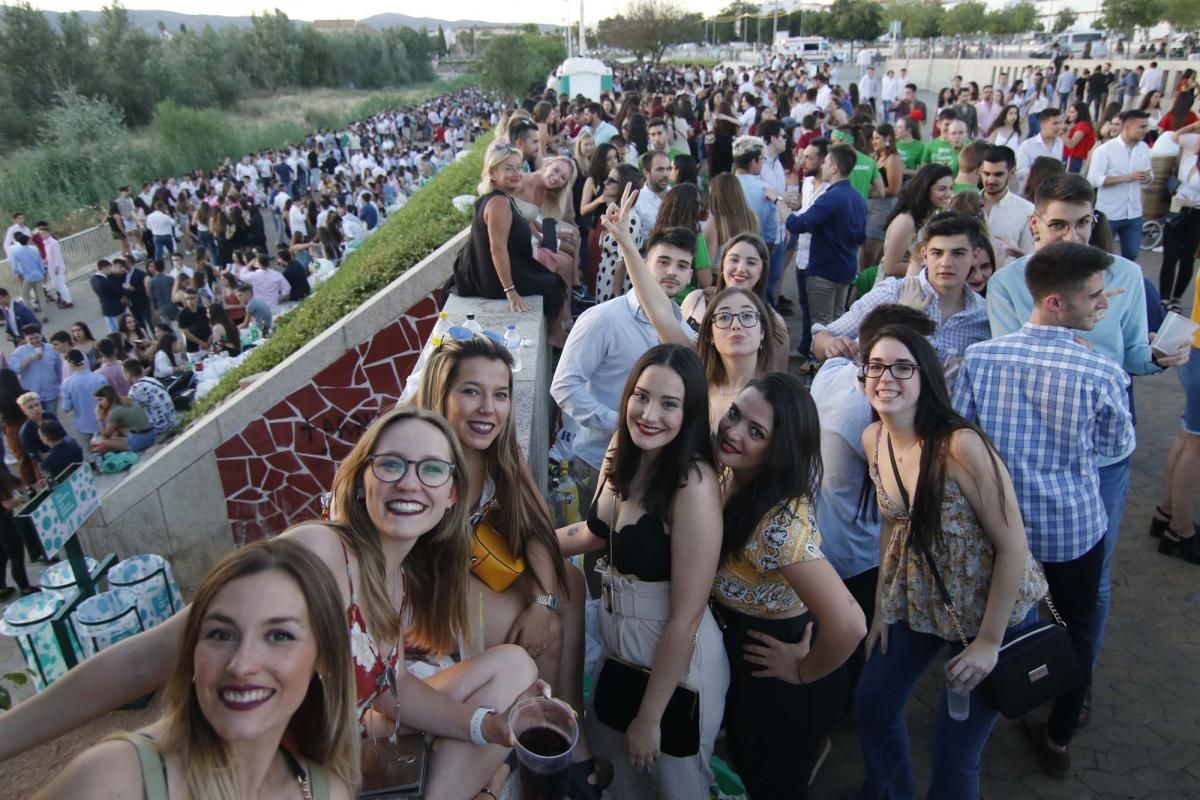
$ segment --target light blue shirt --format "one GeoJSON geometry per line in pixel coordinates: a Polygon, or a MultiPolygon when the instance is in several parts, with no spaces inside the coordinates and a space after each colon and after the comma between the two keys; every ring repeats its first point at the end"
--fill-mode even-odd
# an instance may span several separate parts
{"type": "Polygon", "coordinates": [[[82,371],[69,374],[61,385],[62,404],[61,411],[73,413],[74,427],[81,433],[94,435],[100,432],[98,420],[95,413],[95,391],[101,387],[109,385],[107,380],[100,372],[82,371]]]}
{"type": "Polygon", "coordinates": [[[35,283],[43,281],[47,275],[45,265],[37,248],[31,245],[18,245],[14,247],[10,255],[10,259],[13,272],[22,280],[35,283]]]}
{"type": "Polygon", "coordinates": [[[858,366],[855,362],[844,358],[833,358],[826,361],[814,378],[811,389],[820,420],[823,475],[819,501],[816,505],[816,518],[821,537],[821,549],[840,577],[847,580],[879,565],[880,521],[873,502],[865,519],[859,516],[859,502],[864,480],[867,474],[867,459],[861,441],[862,434],[872,419],[871,408],[857,381],[858,366]]]}
{"type": "Polygon", "coordinates": [[[777,241],[779,224],[778,215],[775,205],[766,197],[766,184],[759,176],[750,174],[738,174],[737,178],[741,185],[748,206],[756,215],[760,223],[760,234],[765,242],[773,244],[777,241]]]}
{"type": "MultiPolygon", "coordinates": [[[[562,411],[581,428],[573,443],[574,455],[598,471],[618,424],[620,399],[631,368],[648,349],[660,342],[657,333],[642,310],[635,293],[631,291],[583,311],[572,327],[559,361],[550,389],[551,395],[562,411]]],[[[674,313],[682,329],[694,340],[697,335],[683,320],[677,306],[674,313]]]]}
{"type": "MultiPolygon", "coordinates": [[[[1153,361],[1149,343],[1143,275],[1138,265],[1119,256],[1113,256],[1111,265],[1106,274],[1106,288],[1126,290],[1110,297],[1108,310],[1091,331],[1077,331],[1073,334],[1090,343],[1095,353],[1106,357],[1132,375],[1149,375],[1163,371],[1153,361]]],[[[1030,317],[1034,302],[1025,282],[1025,270],[1030,256],[1025,256],[1010,263],[996,272],[988,284],[987,309],[993,337],[1000,337],[1018,331],[1030,317]]],[[[1132,453],[1136,443],[1131,437],[1126,451],[1119,457],[1099,457],[1098,462],[1101,467],[1119,462],[1132,453]]]]}
{"type": "Polygon", "coordinates": [[[602,120],[596,127],[593,133],[593,138],[597,146],[608,143],[618,132],[617,128],[607,121],[602,120]]]}
{"type": "Polygon", "coordinates": [[[58,402],[62,375],[62,360],[52,346],[44,342],[39,346],[43,353],[42,358],[30,359],[37,350],[28,344],[23,344],[14,351],[9,361],[17,368],[21,385],[27,391],[36,393],[43,402],[58,402]]]}

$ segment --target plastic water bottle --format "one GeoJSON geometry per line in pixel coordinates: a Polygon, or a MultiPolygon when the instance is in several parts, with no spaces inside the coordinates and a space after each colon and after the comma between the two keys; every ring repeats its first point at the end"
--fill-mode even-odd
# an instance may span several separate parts
{"type": "Polygon", "coordinates": [[[252,320],[248,328],[249,339],[249,343],[255,343],[259,338],[259,331],[256,320],[252,320]]]}
{"type": "Polygon", "coordinates": [[[952,720],[960,722],[965,721],[969,718],[970,708],[970,694],[963,694],[952,689],[949,680],[946,680],[946,686],[947,708],[948,714],[952,720]]]}
{"type": "Polygon", "coordinates": [[[483,330],[479,323],[476,320],[474,314],[467,314],[466,319],[462,327],[463,327],[475,334],[482,334],[483,330]]]}
{"type": "Polygon", "coordinates": [[[448,312],[443,311],[439,313],[437,321],[431,335],[430,342],[433,348],[439,347],[442,343],[446,331],[451,327],[448,312]]]}
{"type": "Polygon", "coordinates": [[[569,474],[569,462],[564,461],[559,464],[557,480],[563,519],[562,524],[567,525],[581,521],[580,506],[580,491],[577,483],[569,474]]]}
{"type": "Polygon", "coordinates": [[[506,327],[504,338],[505,345],[513,357],[513,365],[511,370],[514,374],[520,372],[521,368],[520,345],[520,339],[515,323],[508,323],[506,327]]]}

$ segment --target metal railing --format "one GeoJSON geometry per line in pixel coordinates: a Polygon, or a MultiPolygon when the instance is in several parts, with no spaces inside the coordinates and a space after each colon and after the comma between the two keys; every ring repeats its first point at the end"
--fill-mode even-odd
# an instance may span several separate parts
{"type": "MultiPolygon", "coordinates": [[[[102,224],[76,233],[59,240],[67,268],[67,277],[68,281],[92,271],[95,264],[100,258],[110,258],[120,252],[120,245],[113,237],[107,224],[102,224]]],[[[13,273],[9,261],[3,258],[0,262],[0,284],[13,291],[18,287],[19,283],[13,273]]]]}

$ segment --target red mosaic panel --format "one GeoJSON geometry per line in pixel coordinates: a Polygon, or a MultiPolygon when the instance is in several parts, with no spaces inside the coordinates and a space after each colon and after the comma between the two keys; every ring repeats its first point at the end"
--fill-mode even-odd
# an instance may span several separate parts
{"type": "Polygon", "coordinates": [[[380,410],[397,402],[404,382],[416,362],[421,346],[433,328],[439,308],[439,293],[435,291],[418,302],[391,324],[378,331],[370,340],[351,349],[305,384],[216,449],[218,468],[236,544],[267,538],[297,523],[316,518],[320,512],[320,494],[330,488],[336,468],[380,410]]]}

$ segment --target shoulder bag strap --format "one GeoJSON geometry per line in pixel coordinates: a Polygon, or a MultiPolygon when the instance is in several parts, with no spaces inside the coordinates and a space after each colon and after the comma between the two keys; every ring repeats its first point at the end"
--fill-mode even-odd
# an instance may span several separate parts
{"type": "Polygon", "coordinates": [[[117,737],[127,741],[135,747],[139,760],[146,800],[168,800],[169,796],[165,762],[148,737],[139,734],[127,733],[117,737]]]}

